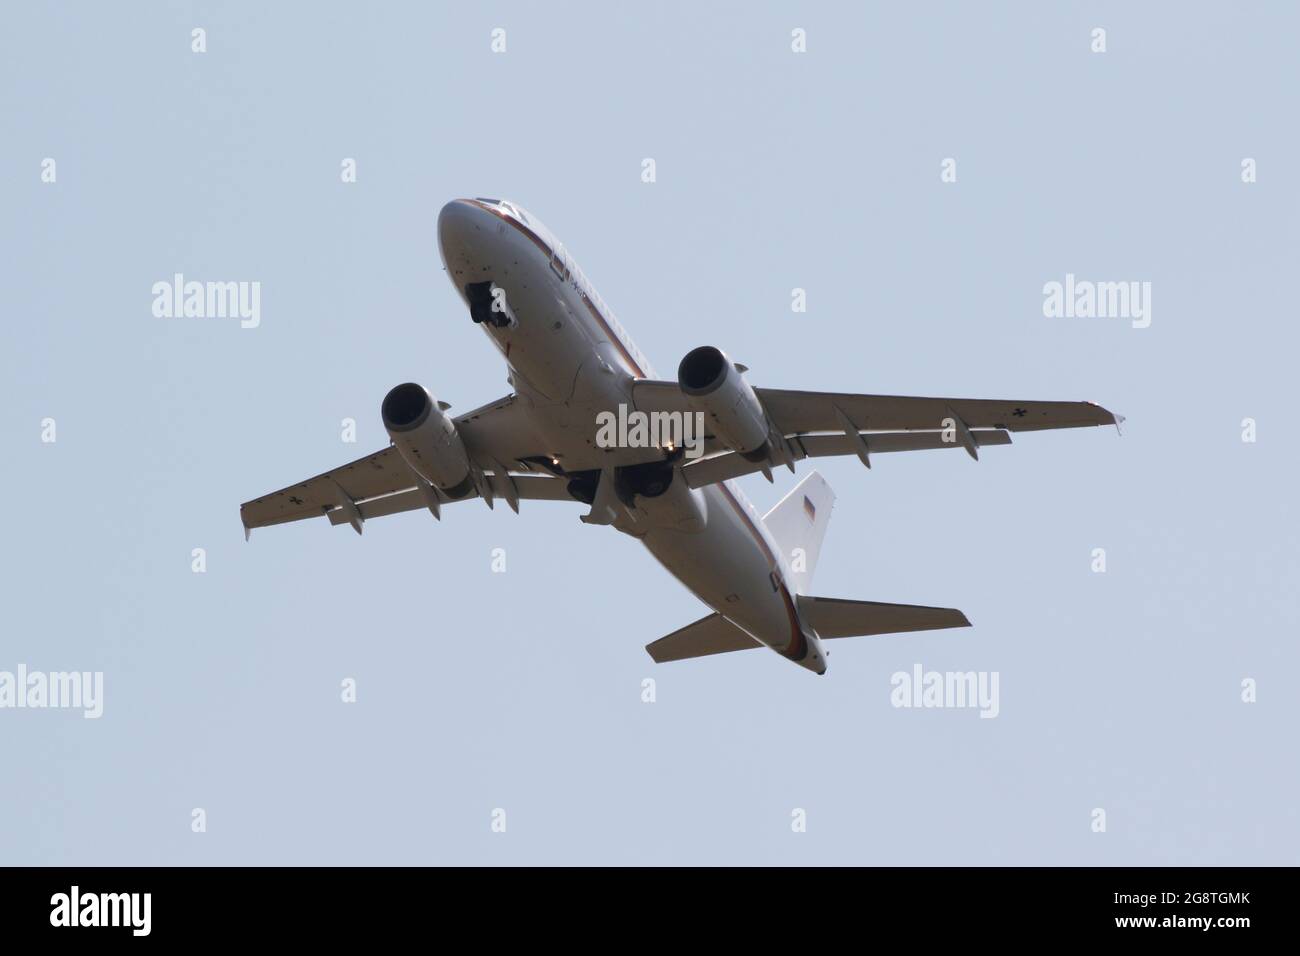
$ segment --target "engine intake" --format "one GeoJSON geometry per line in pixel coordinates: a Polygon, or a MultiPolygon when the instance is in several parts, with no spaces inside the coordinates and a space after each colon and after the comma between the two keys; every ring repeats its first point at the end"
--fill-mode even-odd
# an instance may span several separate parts
{"type": "Polygon", "coordinates": [[[390,431],[407,431],[418,427],[428,416],[434,404],[432,398],[423,387],[415,383],[405,383],[394,388],[386,395],[381,407],[381,415],[386,428],[390,431]]]}
{"type": "Polygon", "coordinates": [[[744,377],[742,368],[733,364],[721,350],[711,346],[702,346],[691,351],[681,361],[678,371],[679,385],[692,408],[703,413],[709,422],[711,431],[730,449],[753,461],[770,459],[769,428],[766,414],[757,396],[744,377]]]}
{"type": "Polygon", "coordinates": [[[728,372],[729,363],[723,351],[711,346],[702,346],[691,351],[684,357],[679,365],[679,385],[687,395],[700,396],[710,394],[723,384],[728,372]]]}
{"type": "Polygon", "coordinates": [[[455,424],[445,413],[444,409],[423,386],[415,383],[404,383],[390,390],[381,404],[381,416],[386,430],[404,460],[413,471],[454,499],[463,497],[473,490],[469,459],[455,424]]]}

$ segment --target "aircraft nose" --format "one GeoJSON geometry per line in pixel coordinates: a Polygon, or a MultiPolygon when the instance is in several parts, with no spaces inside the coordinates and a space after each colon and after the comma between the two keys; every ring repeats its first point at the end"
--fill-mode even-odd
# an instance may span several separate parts
{"type": "Polygon", "coordinates": [[[473,244],[476,233],[481,232],[482,226],[479,218],[485,214],[471,202],[464,199],[455,199],[443,206],[437,219],[437,230],[439,245],[446,259],[448,252],[464,252],[473,244]]]}
{"type": "Polygon", "coordinates": [[[500,221],[495,216],[471,200],[457,199],[446,204],[440,211],[437,223],[438,244],[443,263],[458,288],[469,278],[478,277],[491,259],[492,238],[500,221]]]}

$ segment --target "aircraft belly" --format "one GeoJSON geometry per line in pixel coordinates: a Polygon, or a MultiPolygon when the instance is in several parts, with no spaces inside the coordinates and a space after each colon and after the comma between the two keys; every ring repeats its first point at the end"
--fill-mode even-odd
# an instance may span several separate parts
{"type": "MultiPolygon", "coordinates": [[[[518,391],[527,395],[536,410],[539,431],[549,443],[545,453],[557,455],[566,470],[575,471],[603,467],[609,454],[597,446],[597,415],[603,411],[617,412],[619,404],[631,406],[630,375],[610,354],[610,347],[582,312],[577,294],[553,274],[545,258],[525,247],[506,254],[513,266],[494,282],[502,287],[518,323],[512,327],[485,327],[505,356],[512,370],[511,380],[518,391]]],[[[646,461],[656,456],[648,452],[646,461]]]]}
{"type": "Polygon", "coordinates": [[[706,604],[745,630],[761,642],[779,651],[789,646],[792,638],[792,623],[789,609],[780,589],[774,586],[771,567],[766,555],[740,517],[731,510],[718,490],[710,489],[707,527],[702,533],[693,534],[654,528],[641,539],[646,547],[667,570],[706,604]]]}

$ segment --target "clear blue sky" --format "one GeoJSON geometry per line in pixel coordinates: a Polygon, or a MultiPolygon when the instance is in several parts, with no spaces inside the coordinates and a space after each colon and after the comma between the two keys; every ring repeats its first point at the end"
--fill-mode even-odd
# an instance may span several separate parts
{"type": "MultiPolygon", "coordinates": [[[[0,13],[0,245],[8,312],[0,368],[5,500],[0,668],[104,671],[104,715],[1,709],[3,863],[1293,863],[1297,862],[1295,397],[1299,20],[1290,6],[669,4],[626,11],[603,4],[19,4],[0,13]],[[667,375],[690,347],[716,343],[769,386],[996,398],[1091,399],[1128,416],[1127,427],[1023,436],[973,463],[959,451],[880,456],[869,473],[850,457],[820,467],[839,497],[813,590],[822,595],[961,607],[973,629],[837,641],[824,679],[760,652],[655,667],[642,647],[705,611],[630,538],[579,523],[580,506],[526,502],[521,516],[472,504],[372,521],[363,537],[318,521],[241,536],[238,503],[386,445],[378,406],[388,387],[414,378],[462,412],[506,392],[503,365],[442,274],[433,233],[438,208],[460,195],[509,196],[560,236],[646,354],[667,375]],[[262,324],[153,318],[150,285],[173,275],[262,282],[262,324]],[[1000,715],[893,709],[889,677],[914,666],[1000,673],[1000,715]],[[1152,282],[1152,323],[1043,317],[1042,286],[1065,277],[1152,282]],[[359,182],[338,181],[343,158],[357,159],[359,182]],[[1092,28],[1107,29],[1107,53],[1089,52],[1092,28]],[[356,445],[339,440],[343,417],[358,421],[356,445]],[[192,28],[207,29],[207,53],[190,52],[192,28]],[[808,312],[790,312],[793,287],[807,289],[808,312]],[[940,183],[943,158],[957,159],[958,182],[940,183]],[[793,28],[807,29],[807,54],[790,52],[793,28]],[[340,702],[342,679],[357,680],[358,703],[340,702]],[[39,182],[43,158],[57,160],[57,183],[39,182]],[[1240,701],[1242,679],[1258,681],[1258,703],[1240,701]],[[506,29],[507,53],[490,52],[492,28],[506,29]],[[506,549],[507,573],[491,573],[491,549],[506,549]],[[1257,160],[1258,182],[1241,182],[1242,158],[1257,160]],[[641,703],[643,678],[657,679],[657,703],[641,703]],[[643,158],[657,160],[657,183],[640,182],[643,158]],[[1108,572],[1091,572],[1092,549],[1106,548],[1108,572]],[[194,807],[207,810],[207,833],[190,832],[194,807]],[[791,832],[792,809],[807,810],[807,833],[791,832]],[[45,417],[57,420],[57,443],[40,442],[45,417]],[[496,807],[507,810],[507,833],[488,829],[496,807]],[[1240,440],[1245,417],[1258,421],[1258,442],[1240,440]],[[196,547],[207,549],[207,573],[190,572],[196,547]]],[[[794,482],[744,484],[762,510],[794,482]]]]}

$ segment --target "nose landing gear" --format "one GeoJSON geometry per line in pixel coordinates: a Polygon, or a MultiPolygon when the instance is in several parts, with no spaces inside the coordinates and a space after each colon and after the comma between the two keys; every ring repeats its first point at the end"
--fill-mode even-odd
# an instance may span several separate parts
{"type": "Polygon", "coordinates": [[[471,282],[465,286],[466,297],[469,301],[471,318],[476,323],[486,323],[492,327],[503,328],[514,327],[517,323],[507,304],[504,289],[495,285],[492,281],[471,282]]]}

